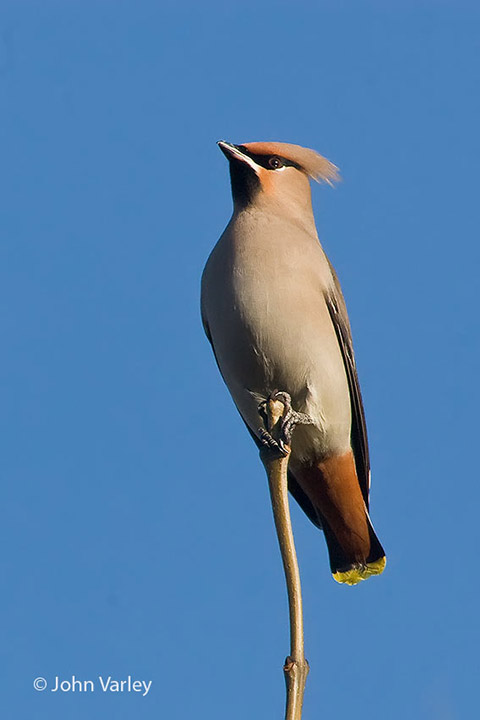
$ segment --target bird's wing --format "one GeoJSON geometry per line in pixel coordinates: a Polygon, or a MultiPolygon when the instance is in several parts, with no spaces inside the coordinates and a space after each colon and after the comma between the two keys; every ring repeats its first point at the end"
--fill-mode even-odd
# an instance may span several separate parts
{"type": "Polygon", "coordinates": [[[325,298],[342,354],[350,393],[352,420],[351,439],[359,483],[368,510],[370,483],[370,464],[367,433],[364,409],[355,362],[351,331],[345,303],[339,282],[333,267],[329,265],[331,270],[334,281],[334,290],[326,294],[325,298]]]}

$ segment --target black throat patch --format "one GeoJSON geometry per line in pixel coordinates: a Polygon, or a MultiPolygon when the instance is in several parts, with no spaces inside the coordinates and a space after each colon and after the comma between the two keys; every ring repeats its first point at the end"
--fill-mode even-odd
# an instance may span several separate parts
{"type": "Polygon", "coordinates": [[[244,207],[250,204],[260,191],[261,187],[260,181],[254,169],[244,162],[233,159],[229,162],[230,170],[230,174],[233,200],[235,204],[240,207],[244,207]]]}

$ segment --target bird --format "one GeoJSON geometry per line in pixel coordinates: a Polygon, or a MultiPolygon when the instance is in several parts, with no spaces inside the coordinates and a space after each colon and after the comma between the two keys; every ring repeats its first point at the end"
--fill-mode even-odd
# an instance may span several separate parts
{"type": "Polygon", "coordinates": [[[369,514],[370,464],[365,415],[354,355],[350,324],[339,280],[319,241],[313,212],[310,180],[332,184],[339,179],[338,167],[312,149],[284,142],[249,142],[237,145],[223,140],[217,143],[229,162],[234,213],[206,262],[201,281],[201,312],[204,329],[213,349],[217,365],[237,408],[257,446],[261,449],[269,439],[267,429],[262,427],[259,412],[269,397],[279,397],[297,413],[298,424],[289,438],[288,490],[314,525],[323,530],[327,545],[331,572],[336,582],[352,585],[383,572],[386,564],[385,552],[375,532],[369,514]]]}

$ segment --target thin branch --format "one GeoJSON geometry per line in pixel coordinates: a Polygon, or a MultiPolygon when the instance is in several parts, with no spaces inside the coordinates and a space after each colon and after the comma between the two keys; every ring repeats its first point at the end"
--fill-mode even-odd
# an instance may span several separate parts
{"type": "MultiPolygon", "coordinates": [[[[290,655],[286,658],[284,669],[287,690],[286,711],[285,720],[301,720],[304,693],[309,667],[304,655],[304,639],[302,602],[300,577],[292,529],[289,506],[287,473],[290,448],[286,447],[287,455],[281,455],[269,448],[261,452],[261,458],[267,474],[275,523],[284,569],[288,593],[290,628],[290,655]]],[[[266,401],[265,412],[267,419],[267,429],[274,440],[278,440],[285,405],[281,401],[270,398],[266,401]]]]}

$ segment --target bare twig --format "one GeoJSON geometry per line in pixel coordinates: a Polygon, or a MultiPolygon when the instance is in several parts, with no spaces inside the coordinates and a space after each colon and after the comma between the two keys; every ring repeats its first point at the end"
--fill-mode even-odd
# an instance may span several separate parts
{"type": "MultiPolygon", "coordinates": [[[[301,720],[304,693],[309,667],[304,655],[303,615],[300,577],[291,523],[288,498],[287,475],[290,448],[286,446],[286,456],[268,447],[260,453],[267,474],[275,523],[284,569],[288,593],[290,626],[290,655],[286,658],[284,669],[287,691],[285,720],[301,720]]],[[[280,400],[270,397],[265,404],[264,411],[268,431],[275,441],[280,439],[281,422],[285,406],[280,400]]]]}

